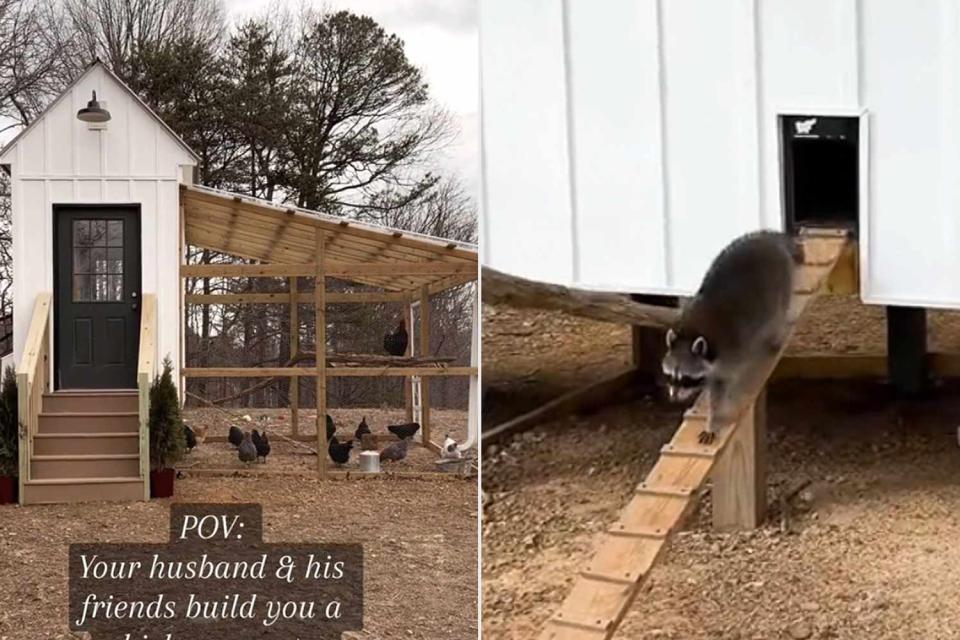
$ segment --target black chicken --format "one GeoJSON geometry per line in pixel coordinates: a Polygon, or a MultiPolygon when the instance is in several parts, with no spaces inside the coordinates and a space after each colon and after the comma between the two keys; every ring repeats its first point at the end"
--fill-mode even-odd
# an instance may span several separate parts
{"type": "Polygon", "coordinates": [[[391,425],[387,427],[388,430],[402,440],[413,436],[420,428],[420,424],[415,422],[398,425],[391,425]]]}
{"type": "Polygon", "coordinates": [[[383,342],[384,350],[389,354],[395,356],[405,356],[408,344],[408,334],[405,327],[405,322],[402,318],[394,331],[385,333],[383,342]]]}
{"type": "Polygon", "coordinates": [[[350,453],[353,446],[353,441],[351,440],[342,443],[338,442],[336,438],[333,438],[328,445],[328,453],[332,461],[339,466],[349,463],[350,453]]]}
{"type": "Polygon", "coordinates": [[[372,433],[370,429],[367,424],[364,416],[358,426],[355,432],[355,440],[362,441],[362,437],[365,435],[368,435],[372,433]]]}
{"type": "Polygon", "coordinates": [[[264,464],[271,450],[271,448],[266,431],[264,431],[262,435],[254,428],[252,435],[252,439],[256,449],[258,462],[262,456],[264,464]]]}
{"type": "Polygon", "coordinates": [[[196,447],[197,443],[196,433],[191,429],[188,425],[184,423],[184,430],[186,442],[186,446],[188,451],[192,451],[192,449],[196,447]]]}
{"type": "Polygon", "coordinates": [[[235,447],[239,447],[242,442],[244,438],[244,434],[242,430],[236,426],[231,426],[229,431],[228,438],[229,443],[235,447]]]}
{"type": "Polygon", "coordinates": [[[328,414],[326,414],[326,431],[327,441],[329,442],[333,441],[336,430],[332,417],[328,414]]]}

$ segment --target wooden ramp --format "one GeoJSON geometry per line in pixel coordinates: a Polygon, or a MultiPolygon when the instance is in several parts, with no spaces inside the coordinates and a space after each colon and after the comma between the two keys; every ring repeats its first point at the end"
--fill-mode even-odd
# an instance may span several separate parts
{"type": "MultiPolygon", "coordinates": [[[[735,424],[723,430],[715,443],[705,446],[698,443],[698,435],[704,428],[705,402],[702,396],[687,414],[672,440],[662,448],[659,460],[612,525],[597,538],[594,555],[579,572],[571,592],[556,613],[545,624],[540,640],[603,640],[612,638],[647,576],[665,549],[672,533],[676,531],[696,505],[698,492],[716,466],[752,466],[753,459],[745,456],[763,455],[762,449],[754,452],[748,432],[753,429],[755,400],[763,394],[767,380],[782,355],[782,351],[759,367],[751,384],[750,402],[743,407],[735,424]]],[[[822,288],[836,265],[847,242],[845,234],[822,232],[803,234],[800,239],[805,248],[805,264],[800,268],[791,308],[792,326],[822,288]]],[[[737,487],[724,487],[724,499],[749,505],[754,498],[744,493],[766,489],[745,484],[737,487]]]]}

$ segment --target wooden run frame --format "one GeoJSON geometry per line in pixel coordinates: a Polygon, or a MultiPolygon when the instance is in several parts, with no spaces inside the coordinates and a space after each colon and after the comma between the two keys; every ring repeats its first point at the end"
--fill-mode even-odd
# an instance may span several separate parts
{"type": "Polygon", "coordinates": [[[184,294],[184,305],[289,304],[289,340],[292,362],[305,355],[300,349],[299,304],[314,304],[316,317],[315,343],[320,351],[326,343],[326,309],[329,304],[358,303],[395,303],[400,305],[411,337],[406,358],[383,356],[386,364],[368,357],[329,354],[313,358],[315,366],[180,368],[181,378],[290,378],[291,435],[300,441],[299,401],[300,378],[315,378],[317,402],[316,444],[318,448],[318,475],[329,479],[338,473],[327,470],[325,415],[327,378],[385,376],[404,377],[405,413],[412,420],[412,377],[421,378],[421,437],[423,446],[439,453],[440,447],[432,441],[428,378],[438,376],[476,376],[476,366],[449,366],[430,356],[430,301],[432,295],[478,280],[477,250],[472,245],[364,224],[304,210],[279,207],[266,202],[201,187],[181,185],[181,199],[184,222],[183,251],[190,245],[259,261],[252,264],[180,264],[180,278],[283,278],[289,283],[287,292],[238,294],[184,294]],[[414,335],[411,308],[415,303],[420,306],[419,358],[411,358],[414,335]],[[329,278],[352,282],[367,290],[351,292],[326,291],[329,278]],[[313,278],[314,291],[302,291],[298,278],[313,278]]]}

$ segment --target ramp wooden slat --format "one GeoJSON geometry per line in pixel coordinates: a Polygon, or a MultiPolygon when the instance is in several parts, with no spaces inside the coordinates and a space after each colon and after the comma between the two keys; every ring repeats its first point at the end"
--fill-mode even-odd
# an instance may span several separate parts
{"type": "MultiPolygon", "coordinates": [[[[741,409],[741,418],[721,431],[716,441],[707,447],[699,443],[698,438],[706,420],[706,398],[702,395],[686,414],[670,442],[664,446],[657,462],[608,530],[598,535],[593,557],[581,567],[570,593],[557,612],[545,623],[540,640],[607,640],[612,638],[645,579],[666,548],[671,534],[676,531],[696,505],[700,489],[708,478],[724,448],[741,425],[751,421],[743,419],[744,413],[763,390],[769,377],[783,354],[783,350],[757,368],[750,381],[750,401],[741,409]]],[[[805,252],[805,263],[799,268],[790,310],[791,324],[796,321],[819,291],[837,262],[847,242],[845,237],[833,234],[816,234],[801,237],[805,252]]]]}

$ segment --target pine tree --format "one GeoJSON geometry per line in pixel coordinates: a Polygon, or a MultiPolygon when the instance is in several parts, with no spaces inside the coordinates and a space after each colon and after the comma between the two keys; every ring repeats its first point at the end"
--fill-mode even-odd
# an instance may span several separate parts
{"type": "Polygon", "coordinates": [[[149,419],[151,468],[156,469],[168,468],[183,457],[186,447],[185,433],[180,414],[178,393],[172,379],[172,362],[168,356],[163,362],[163,373],[151,384],[149,419]]]}
{"type": "Polygon", "coordinates": [[[7,367],[3,377],[2,388],[0,388],[0,475],[7,476],[17,475],[19,460],[19,433],[18,390],[16,377],[12,367],[7,367]]]}

